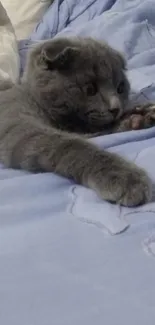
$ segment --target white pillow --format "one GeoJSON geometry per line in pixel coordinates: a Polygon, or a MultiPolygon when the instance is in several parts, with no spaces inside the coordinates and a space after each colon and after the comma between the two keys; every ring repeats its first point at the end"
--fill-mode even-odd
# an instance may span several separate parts
{"type": "Polygon", "coordinates": [[[2,3],[7,12],[8,15],[13,25],[18,40],[24,39],[28,38],[35,27],[46,11],[49,6],[53,1],[54,0],[1,0],[2,3]]]}
{"type": "Polygon", "coordinates": [[[19,78],[20,62],[19,58],[17,42],[13,28],[5,10],[0,1],[0,90],[2,90],[10,87],[10,85],[17,82],[19,78]]]}

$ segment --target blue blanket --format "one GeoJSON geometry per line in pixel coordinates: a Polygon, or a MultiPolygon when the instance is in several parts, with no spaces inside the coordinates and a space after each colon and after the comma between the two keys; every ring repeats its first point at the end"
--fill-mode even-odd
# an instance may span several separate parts
{"type": "MultiPolygon", "coordinates": [[[[155,195],[150,203],[137,208],[126,208],[111,204],[99,199],[94,192],[53,174],[46,174],[32,175],[22,171],[7,170],[2,167],[0,171],[0,250],[1,258],[0,277],[1,281],[0,292],[0,323],[7,325],[47,324],[62,325],[96,324],[143,325],[154,324],[155,316],[155,287],[154,283],[155,265],[155,211],[155,195]]],[[[131,97],[134,101],[142,101],[155,100],[155,11],[154,0],[65,0],[55,0],[29,39],[20,42],[19,46],[23,70],[25,63],[25,58],[27,51],[35,42],[49,38],[74,35],[89,36],[106,40],[114,47],[123,52],[128,62],[128,74],[132,87],[131,97]]],[[[155,184],[155,128],[147,130],[129,132],[92,139],[98,146],[125,156],[146,169],[155,184]]]]}

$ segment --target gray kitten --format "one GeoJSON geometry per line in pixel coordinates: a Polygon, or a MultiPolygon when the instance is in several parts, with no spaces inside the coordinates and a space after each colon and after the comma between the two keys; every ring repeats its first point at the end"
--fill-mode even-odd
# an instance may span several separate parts
{"type": "Polygon", "coordinates": [[[34,48],[29,56],[21,85],[17,85],[12,88],[1,93],[0,98],[0,161],[9,167],[19,168],[34,172],[54,172],[93,189],[104,199],[128,206],[134,206],[148,201],[151,197],[151,185],[148,177],[142,169],[113,153],[102,151],[94,145],[86,140],[84,137],[97,133],[107,134],[121,130],[120,119],[124,112],[124,108],[128,100],[129,86],[125,73],[125,61],[119,53],[105,44],[91,39],[67,39],[63,38],[42,43],[34,48]]]}

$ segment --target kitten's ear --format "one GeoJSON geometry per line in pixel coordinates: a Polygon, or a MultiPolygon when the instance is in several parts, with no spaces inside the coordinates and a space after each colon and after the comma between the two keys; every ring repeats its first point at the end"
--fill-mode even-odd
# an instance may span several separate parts
{"type": "Polygon", "coordinates": [[[49,70],[58,69],[58,70],[65,69],[63,70],[70,68],[75,60],[79,54],[79,49],[75,47],[66,47],[66,48],[62,50],[62,51],[54,56],[53,53],[51,53],[50,49],[43,49],[42,52],[42,57],[46,65],[49,70]]]}

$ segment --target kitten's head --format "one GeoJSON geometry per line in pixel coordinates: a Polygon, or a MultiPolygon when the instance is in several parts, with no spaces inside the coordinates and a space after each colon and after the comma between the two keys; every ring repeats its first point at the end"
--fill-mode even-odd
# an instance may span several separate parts
{"type": "Polygon", "coordinates": [[[50,41],[41,44],[34,49],[31,53],[28,60],[23,80],[25,80],[36,94],[41,103],[44,103],[44,107],[52,121],[56,121],[57,126],[63,129],[78,132],[95,132],[102,131],[104,127],[108,126],[121,116],[128,100],[129,86],[125,73],[125,62],[122,56],[115,50],[104,43],[99,42],[92,39],[68,39],[64,38],[50,41]]]}

